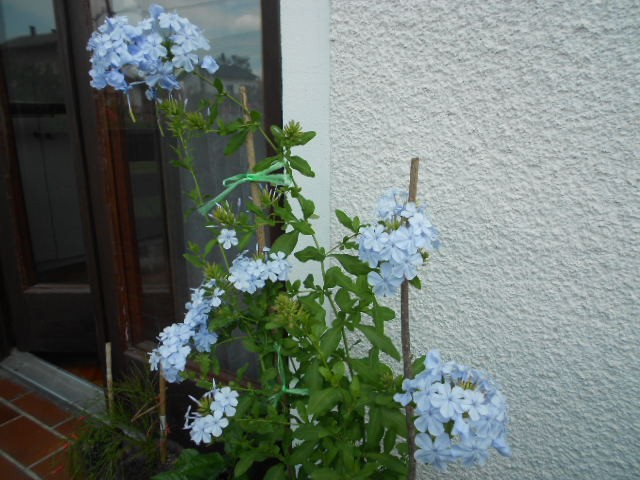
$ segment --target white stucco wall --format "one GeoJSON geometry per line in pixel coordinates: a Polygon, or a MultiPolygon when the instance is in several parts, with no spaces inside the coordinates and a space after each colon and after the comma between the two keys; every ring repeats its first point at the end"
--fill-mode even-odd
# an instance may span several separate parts
{"type": "MultiPolygon", "coordinates": [[[[416,353],[438,346],[444,356],[488,369],[502,382],[511,407],[513,458],[495,457],[479,471],[454,470],[451,479],[640,479],[640,352],[638,278],[640,267],[640,158],[640,4],[636,1],[505,2],[497,0],[437,1],[411,0],[334,0],[331,5],[331,206],[366,216],[378,194],[389,187],[407,185],[409,158],[419,155],[424,160],[418,198],[431,204],[434,220],[441,230],[445,246],[428,267],[425,290],[413,294],[413,343],[416,353]]],[[[339,224],[332,223],[332,236],[340,238],[339,224]]]]}
{"type": "MultiPolygon", "coordinates": [[[[435,255],[424,276],[425,289],[412,293],[413,347],[418,354],[437,346],[444,356],[489,370],[498,378],[511,404],[513,458],[492,457],[486,467],[476,470],[453,469],[449,479],[640,479],[640,354],[638,273],[640,269],[640,159],[640,4],[634,0],[550,2],[368,0],[283,0],[284,118],[305,116],[307,128],[321,130],[317,156],[322,162],[330,152],[331,176],[314,189],[317,202],[330,195],[332,206],[367,218],[378,195],[389,187],[407,185],[410,157],[423,158],[418,200],[430,203],[434,221],[441,230],[445,246],[435,255]],[[320,46],[308,42],[310,32],[320,36],[320,46]],[[330,32],[330,52],[324,48],[324,31],[330,32]],[[329,53],[331,65],[313,67],[329,53]]],[[[331,237],[341,239],[342,228],[332,219],[331,237]]],[[[433,470],[422,470],[421,478],[441,478],[433,470]]]]}

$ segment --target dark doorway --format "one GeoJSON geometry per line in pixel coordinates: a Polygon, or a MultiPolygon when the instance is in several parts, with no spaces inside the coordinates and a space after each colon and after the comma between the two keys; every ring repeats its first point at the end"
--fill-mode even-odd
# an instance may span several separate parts
{"type": "Polygon", "coordinates": [[[87,253],[91,240],[87,195],[83,187],[86,161],[80,147],[82,134],[77,111],[72,71],[73,67],[64,2],[56,0],[27,1],[1,0],[0,7],[0,166],[3,180],[0,184],[0,221],[2,260],[9,322],[18,349],[35,353],[81,354],[97,367],[98,363],[94,301],[89,279],[89,257],[87,253]]]}

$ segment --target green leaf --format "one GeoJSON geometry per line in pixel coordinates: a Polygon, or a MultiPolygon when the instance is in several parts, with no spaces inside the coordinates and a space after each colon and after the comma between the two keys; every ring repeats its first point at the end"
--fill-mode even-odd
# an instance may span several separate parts
{"type": "Polygon", "coordinates": [[[358,325],[357,328],[364,333],[372,345],[380,349],[381,351],[386,353],[396,360],[400,360],[401,356],[400,354],[389,337],[380,332],[374,327],[366,325],[358,325]]]}
{"type": "Polygon", "coordinates": [[[284,465],[280,464],[271,467],[267,472],[263,478],[263,480],[280,480],[286,478],[285,469],[284,465]]]}
{"type": "Polygon", "coordinates": [[[366,428],[366,446],[369,448],[374,448],[377,450],[384,433],[384,429],[382,423],[382,412],[377,408],[371,407],[369,411],[369,419],[366,428]]]}
{"type": "Polygon", "coordinates": [[[204,255],[207,256],[210,254],[213,249],[217,244],[217,239],[215,238],[213,238],[206,244],[204,252],[204,255]]]}
{"type": "Polygon", "coordinates": [[[277,252],[281,251],[288,255],[293,251],[296,245],[298,240],[299,232],[294,230],[295,231],[288,232],[281,235],[276,239],[272,246],[272,251],[277,252]]]}
{"type": "Polygon", "coordinates": [[[409,283],[410,285],[417,289],[421,289],[422,284],[420,278],[417,276],[410,280],[409,283]]]}
{"type": "Polygon", "coordinates": [[[323,248],[318,248],[311,246],[309,246],[295,253],[295,257],[302,262],[306,262],[310,260],[322,261],[326,258],[325,252],[323,248]]]}
{"type": "Polygon", "coordinates": [[[167,472],[164,472],[154,476],[152,480],[209,480],[218,477],[226,468],[224,458],[218,453],[201,454],[193,449],[184,449],[181,453],[172,470],[167,472]]]}
{"type": "Polygon", "coordinates": [[[223,83],[219,77],[216,77],[214,80],[214,86],[220,95],[224,90],[224,86],[223,83]]]}
{"type": "Polygon", "coordinates": [[[336,258],[344,268],[348,272],[354,275],[358,275],[365,274],[369,273],[372,269],[367,264],[363,262],[356,256],[345,254],[333,254],[332,256],[336,258]]]}
{"type": "Polygon", "coordinates": [[[298,156],[292,156],[288,158],[290,164],[293,169],[298,171],[303,175],[309,177],[315,177],[315,174],[311,168],[308,162],[302,158],[298,156]]]}
{"type": "Polygon", "coordinates": [[[311,472],[310,476],[312,480],[336,480],[342,478],[335,470],[328,468],[322,468],[311,472]]]}
{"type": "Polygon", "coordinates": [[[325,278],[325,288],[332,288],[336,286],[340,286],[352,291],[354,287],[354,283],[349,277],[345,275],[339,267],[335,266],[330,268],[326,271],[325,278]]]}
{"type": "Polygon", "coordinates": [[[292,222],[296,221],[296,217],[292,214],[291,209],[288,203],[283,206],[273,205],[273,209],[277,216],[281,218],[284,222],[292,222]]]}
{"type": "Polygon", "coordinates": [[[398,440],[396,431],[393,429],[388,429],[384,437],[383,444],[383,452],[387,453],[391,452],[396,446],[398,440]]]}
{"type": "Polygon", "coordinates": [[[370,453],[372,454],[367,454],[367,458],[374,461],[383,466],[389,470],[395,473],[406,475],[407,469],[407,464],[396,457],[391,455],[370,453]]]}
{"type": "Polygon", "coordinates": [[[270,126],[270,130],[274,139],[278,144],[280,143],[283,136],[283,132],[281,128],[275,125],[270,126]]]}
{"type": "Polygon", "coordinates": [[[310,424],[303,424],[298,427],[293,433],[294,438],[307,441],[317,441],[320,437],[320,433],[321,429],[318,425],[310,424]]]}
{"type": "Polygon", "coordinates": [[[252,121],[258,124],[261,122],[262,118],[262,116],[260,112],[256,111],[251,111],[250,114],[252,121]]]}
{"type": "Polygon", "coordinates": [[[310,289],[314,288],[315,282],[314,284],[314,279],[313,274],[308,274],[303,283],[303,286],[306,288],[310,289]]]}
{"type": "Polygon", "coordinates": [[[334,364],[332,368],[332,372],[336,379],[338,381],[343,378],[346,374],[346,369],[345,364],[343,361],[339,361],[334,364]]]}
{"type": "Polygon", "coordinates": [[[336,294],[335,297],[336,302],[340,309],[344,311],[350,311],[355,303],[355,300],[352,299],[347,289],[341,287],[336,294]]]}
{"type": "Polygon", "coordinates": [[[237,133],[232,136],[224,151],[224,155],[227,156],[232,154],[238,150],[244,143],[249,132],[249,129],[243,129],[237,133]]]}
{"type": "Polygon", "coordinates": [[[240,239],[237,249],[238,251],[242,251],[248,246],[249,242],[253,239],[254,235],[253,231],[246,234],[240,239]]]}
{"type": "Polygon", "coordinates": [[[315,448],[317,443],[314,441],[307,441],[295,447],[292,453],[289,458],[290,465],[295,465],[302,464],[308,461],[312,453],[315,448]]]}
{"type": "Polygon", "coordinates": [[[325,332],[322,336],[320,340],[320,350],[322,354],[324,359],[329,358],[335,351],[341,339],[342,329],[337,327],[332,327],[325,332]]]}
{"type": "Polygon", "coordinates": [[[316,132],[312,131],[307,131],[309,132],[303,132],[300,137],[297,143],[299,145],[304,145],[310,141],[316,136],[316,132]]]}
{"type": "Polygon", "coordinates": [[[299,199],[301,206],[303,216],[305,220],[312,216],[315,210],[315,205],[313,201],[300,197],[299,199]]]}
{"type": "Polygon", "coordinates": [[[186,253],[182,254],[186,260],[193,265],[198,268],[204,267],[204,263],[200,257],[192,254],[186,253]]]}
{"type": "Polygon", "coordinates": [[[236,478],[239,477],[247,471],[251,466],[254,462],[254,457],[251,455],[246,455],[241,457],[235,467],[234,471],[234,475],[236,478]]]}
{"type": "Polygon", "coordinates": [[[309,399],[308,408],[309,413],[315,416],[320,416],[331,410],[342,398],[341,390],[332,387],[330,388],[312,392],[309,399]]]}
{"type": "Polygon", "coordinates": [[[396,315],[394,310],[385,306],[377,305],[372,309],[371,314],[372,318],[377,321],[383,321],[381,322],[389,321],[394,319],[396,315]]]}
{"type": "MultiPolygon", "coordinates": [[[[382,415],[381,416],[382,422],[385,428],[394,430],[402,436],[406,436],[407,429],[406,418],[405,414],[396,408],[381,408],[382,415]]],[[[392,405],[394,402],[392,399],[391,401],[392,405]]]]}
{"type": "Polygon", "coordinates": [[[351,231],[357,234],[357,230],[354,229],[353,223],[351,219],[347,214],[342,211],[336,208],[335,213],[335,214],[339,222],[344,226],[351,231]]]}
{"type": "Polygon", "coordinates": [[[312,235],[315,233],[313,229],[309,223],[305,221],[297,221],[290,224],[292,225],[293,229],[305,235],[312,235]]]}
{"type": "Polygon", "coordinates": [[[304,374],[304,382],[307,387],[312,390],[317,390],[321,387],[323,382],[322,377],[319,371],[319,364],[317,360],[311,363],[304,374]]]}

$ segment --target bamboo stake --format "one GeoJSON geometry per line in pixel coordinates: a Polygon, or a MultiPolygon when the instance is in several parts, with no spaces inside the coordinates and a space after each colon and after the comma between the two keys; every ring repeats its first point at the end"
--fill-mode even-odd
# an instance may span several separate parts
{"type": "MultiPolygon", "coordinates": [[[[249,132],[246,139],[247,159],[250,172],[254,170],[256,163],[256,156],[253,132],[249,132]]],[[[252,121],[249,113],[248,96],[246,86],[241,86],[240,89],[241,102],[244,110],[243,115],[246,122],[252,121]]],[[[259,252],[262,252],[266,246],[266,233],[263,225],[256,226],[256,237],[259,252]]],[[[250,187],[253,200],[253,202],[258,208],[262,209],[261,195],[260,186],[256,183],[252,182],[250,187]]]]}
{"type": "MultiPolygon", "coordinates": [[[[404,378],[413,378],[410,333],[409,292],[409,284],[406,279],[401,286],[401,336],[403,363],[404,378]]],[[[415,441],[416,431],[413,419],[414,415],[414,408],[409,404],[405,409],[408,434],[409,458],[409,469],[407,479],[414,480],[416,476],[416,462],[414,457],[415,449],[415,441]]],[[[411,161],[408,202],[415,202],[417,194],[417,189],[419,165],[419,158],[413,158],[411,161]]]]}
{"type": "Polygon", "coordinates": [[[108,410],[111,415],[113,414],[114,406],[113,378],[112,369],[112,346],[110,341],[105,344],[105,352],[106,374],[108,410]]]}
{"type": "Polygon", "coordinates": [[[163,373],[162,367],[160,367],[159,376],[159,411],[160,433],[160,459],[163,464],[167,462],[167,434],[166,411],[166,382],[163,373]]]}

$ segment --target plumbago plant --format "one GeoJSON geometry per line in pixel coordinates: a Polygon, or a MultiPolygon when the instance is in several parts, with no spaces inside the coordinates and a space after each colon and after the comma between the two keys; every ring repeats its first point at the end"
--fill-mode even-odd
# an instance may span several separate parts
{"type": "Polygon", "coordinates": [[[202,271],[202,284],[193,290],[183,321],[167,327],[159,334],[159,345],[150,355],[151,369],[160,370],[169,383],[192,379],[207,392],[186,411],[184,427],[196,444],[221,443],[229,477],[250,478],[253,464],[266,465],[265,478],[336,479],[384,479],[414,477],[410,464],[414,459],[442,470],[456,460],[468,465],[484,464],[492,447],[502,454],[510,454],[506,438],[508,420],[506,403],[492,379],[478,370],[442,360],[436,350],[414,361],[415,378],[404,378],[393,370],[402,357],[386,331],[386,324],[396,321],[395,312],[379,302],[379,297],[395,295],[403,282],[420,289],[419,271],[439,245],[438,232],[429,219],[426,208],[408,200],[407,192],[395,189],[382,195],[376,207],[376,219],[369,224],[338,210],[336,216],[346,231],[343,240],[330,249],[318,245],[313,226],[315,203],[304,196],[294,176],[315,176],[310,165],[294,151],[315,137],[295,122],[265,131],[258,112],[251,111],[212,76],[218,68],[214,58],[203,54],[210,46],[200,30],[189,21],[154,4],[145,19],[132,26],[126,17],[109,18],[90,38],[92,85],[99,90],[109,86],[128,96],[133,88],[144,88],[148,100],[156,103],[161,118],[177,141],[175,164],[192,174],[194,188],[190,195],[211,237],[206,245],[193,245],[186,257],[202,271]],[[250,172],[225,179],[223,191],[213,198],[202,191],[194,164],[191,140],[210,134],[229,138],[225,153],[232,154],[253,134],[260,134],[276,154],[258,161],[250,172]],[[241,342],[259,364],[259,379],[246,378],[247,364],[238,369],[233,380],[222,386],[211,380],[222,372],[216,349],[231,342],[241,342]],[[213,96],[190,110],[181,95],[181,80],[191,74],[212,86],[213,96]],[[244,213],[233,210],[225,199],[242,182],[262,186],[244,213]],[[320,274],[300,280],[290,279],[291,255],[303,262],[318,262],[320,274]],[[283,233],[268,248],[259,241],[256,250],[248,247],[262,229],[278,227],[283,233]],[[230,123],[217,114],[225,102],[236,103],[243,115],[230,123]],[[297,248],[301,237],[310,237],[312,246],[297,248]],[[418,431],[416,438],[409,434],[408,423],[418,431]],[[214,250],[223,261],[213,261],[214,250]],[[199,368],[186,368],[189,360],[199,368]]]}

